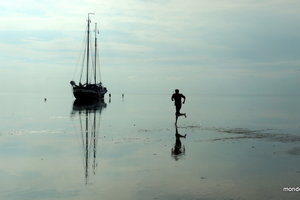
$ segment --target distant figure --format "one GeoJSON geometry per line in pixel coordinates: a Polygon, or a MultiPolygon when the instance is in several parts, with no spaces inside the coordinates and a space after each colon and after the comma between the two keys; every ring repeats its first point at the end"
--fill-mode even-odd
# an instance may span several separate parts
{"type": "Polygon", "coordinates": [[[47,100],[47,98],[44,98],[44,102],[48,101],[47,100]]]}
{"type": "Polygon", "coordinates": [[[185,98],[186,99],[184,95],[178,92],[180,91],[177,89],[175,89],[175,93],[172,95],[171,100],[174,101],[175,99],[175,104],[174,102],[176,109],[176,114],[175,112],[176,117],[176,121],[175,123],[177,124],[178,117],[183,115],[184,116],[186,117],[186,113],[180,113],[180,111],[182,104],[186,103],[185,102],[185,98]],[[181,100],[183,97],[183,103],[181,100]]]}
{"type": "Polygon", "coordinates": [[[122,95],[122,99],[124,99],[124,92],[122,95]]]}
{"type": "Polygon", "coordinates": [[[109,93],[109,103],[111,103],[111,93],[109,93]]]}
{"type": "Polygon", "coordinates": [[[186,138],[186,133],[184,136],[178,133],[178,129],[176,124],[175,127],[176,127],[176,131],[175,135],[176,139],[174,147],[171,151],[172,155],[176,161],[180,158],[180,156],[184,155],[185,153],[185,147],[183,146],[182,145],[180,138],[186,138]]]}

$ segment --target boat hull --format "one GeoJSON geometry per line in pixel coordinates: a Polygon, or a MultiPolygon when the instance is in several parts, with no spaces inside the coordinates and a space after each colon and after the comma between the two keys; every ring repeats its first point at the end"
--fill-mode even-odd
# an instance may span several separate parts
{"type": "Polygon", "coordinates": [[[80,101],[93,101],[99,99],[103,99],[106,92],[107,92],[106,88],[101,88],[97,87],[93,88],[84,87],[76,86],[77,87],[73,87],[73,94],[76,99],[80,101]]]}

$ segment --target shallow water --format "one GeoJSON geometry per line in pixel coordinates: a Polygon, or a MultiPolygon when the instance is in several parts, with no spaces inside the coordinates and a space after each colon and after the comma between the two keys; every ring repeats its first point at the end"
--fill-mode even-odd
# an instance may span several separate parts
{"type": "Polygon", "coordinates": [[[40,94],[0,94],[1,115],[0,140],[0,192],[0,199],[10,200],[55,199],[69,200],[84,199],[210,199],[298,199],[300,192],[283,192],[283,187],[300,187],[300,117],[299,96],[187,96],[187,100],[181,111],[187,113],[187,118],[181,117],[178,122],[178,132],[187,137],[176,139],[175,114],[175,109],[169,95],[125,95],[123,100],[120,95],[113,95],[111,100],[105,99],[104,103],[85,106],[74,104],[74,99],[69,95],[47,95],[47,102],[40,94]]]}

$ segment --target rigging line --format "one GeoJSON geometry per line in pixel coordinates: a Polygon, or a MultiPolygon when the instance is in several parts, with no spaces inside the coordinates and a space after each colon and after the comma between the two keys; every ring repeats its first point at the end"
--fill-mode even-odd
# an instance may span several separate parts
{"type": "MultiPolygon", "coordinates": [[[[100,45],[97,44],[97,53],[96,57],[98,65],[99,65],[98,74],[99,81],[100,83],[102,79],[101,78],[101,70],[100,55],[100,45]]],[[[98,32],[100,38],[100,34],[98,29],[97,33],[98,32]]]]}
{"type": "Polygon", "coordinates": [[[101,82],[101,71],[100,73],[101,69],[100,71],[101,67],[101,64],[99,58],[99,45],[97,45],[97,48],[96,61],[97,62],[99,67],[98,68],[97,72],[99,72],[97,74],[98,78],[98,82],[101,82]]]}
{"type": "MultiPolygon", "coordinates": [[[[72,77],[74,81],[75,76],[77,76],[77,72],[79,67],[81,66],[82,68],[82,63],[81,65],[79,64],[81,60],[84,60],[85,52],[83,51],[79,51],[77,59],[76,66],[73,73],[73,77],[72,77]]],[[[84,49],[85,51],[86,36],[86,32],[84,32],[85,34],[82,40],[82,43],[80,47],[84,47],[85,48],[81,48],[79,49],[84,49]]]]}
{"type": "MultiPolygon", "coordinates": [[[[99,82],[103,81],[102,80],[101,76],[101,72],[100,68],[101,70],[101,65],[100,60],[98,55],[97,58],[97,62],[99,63],[99,67],[98,72],[99,82]]],[[[99,50],[97,51],[99,52],[99,50]]],[[[98,53],[98,54],[99,54],[100,53],[98,53]]]]}
{"type": "Polygon", "coordinates": [[[81,72],[80,77],[80,81],[81,83],[83,73],[85,60],[86,54],[86,45],[83,53],[83,57],[81,65],[81,72]]]}
{"type": "Polygon", "coordinates": [[[92,70],[89,70],[89,80],[93,80],[93,73],[95,73],[94,70],[95,72],[94,67],[95,63],[93,58],[94,56],[94,51],[95,51],[92,45],[93,43],[92,42],[94,41],[90,40],[90,57],[93,59],[90,59],[91,61],[92,70]]]}
{"type": "Polygon", "coordinates": [[[84,50],[82,53],[83,53],[82,63],[81,64],[81,72],[79,82],[81,83],[82,78],[84,69],[85,68],[84,65],[86,57],[86,53],[87,49],[86,45],[87,39],[87,31],[88,27],[86,27],[85,35],[84,38],[83,42],[84,50]]]}

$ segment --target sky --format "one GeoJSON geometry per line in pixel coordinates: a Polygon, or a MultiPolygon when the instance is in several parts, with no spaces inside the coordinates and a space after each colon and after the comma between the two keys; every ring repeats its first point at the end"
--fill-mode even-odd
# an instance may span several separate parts
{"type": "Polygon", "coordinates": [[[71,92],[70,80],[78,81],[78,61],[82,51],[82,46],[87,17],[87,13],[94,12],[90,19],[97,22],[100,30],[99,43],[102,82],[112,94],[131,93],[170,94],[177,88],[186,94],[259,95],[299,95],[300,73],[300,2],[296,0],[159,0],[112,0],[108,1],[94,0],[12,0],[8,1],[0,0],[0,69],[1,77],[0,82],[1,92],[29,92],[54,93],[71,92]]]}

